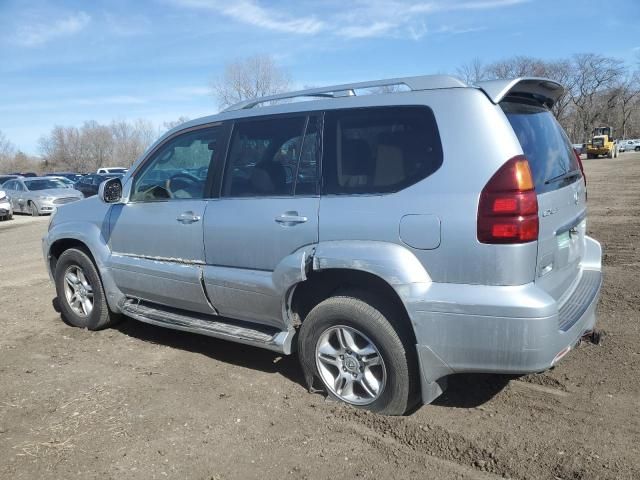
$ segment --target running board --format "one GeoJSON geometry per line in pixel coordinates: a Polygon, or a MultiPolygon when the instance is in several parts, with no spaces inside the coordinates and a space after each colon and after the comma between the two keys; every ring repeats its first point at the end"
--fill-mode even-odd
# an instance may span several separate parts
{"type": "Polygon", "coordinates": [[[205,335],[212,337],[258,347],[289,355],[292,351],[292,340],[296,330],[281,331],[273,327],[228,319],[221,317],[185,311],[169,307],[129,299],[121,307],[122,313],[144,323],[205,335]]]}

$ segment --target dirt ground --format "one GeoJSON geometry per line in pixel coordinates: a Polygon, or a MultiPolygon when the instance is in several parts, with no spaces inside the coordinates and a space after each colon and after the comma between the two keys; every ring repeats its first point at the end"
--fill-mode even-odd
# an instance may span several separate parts
{"type": "Polygon", "coordinates": [[[93,478],[284,479],[387,478],[639,479],[640,471],[640,154],[624,153],[616,160],[585,160],[588,183],[589,233],[603,243],[606,275],[598,325],[606,334],[600,347],[585,343],[567,356],[552,372],[518,378],[490,375],[461,375],[450,378],[449,390],[432,405],[424,406],[407,418],[387,418],[326,401],[323,396],[306,392],[295,356],[284,358],[266,351],[127,321],[114,329],[95,333],[65,326],[51,306],[54,290],[45,271],[39,243],[49,221],[45,218],[18,217],[0,225],[0,479],[93,478]]]}

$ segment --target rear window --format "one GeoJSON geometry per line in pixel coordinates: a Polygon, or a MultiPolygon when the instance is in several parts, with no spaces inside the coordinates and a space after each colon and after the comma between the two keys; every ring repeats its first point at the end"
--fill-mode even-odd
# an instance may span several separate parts
{"type": "Polygon", "coordinates": [[[429,176],[441,166],[443,159],[442,147],[433,112],[428,107],[377,107],[369,108],[331,111],[325,114],[325,147],[323,170],[324,192],[330,194],[370,194],[394,192],[407,187],[429,176]]]}
{"type": "Polygon", "coordinates": [[[529,162],[534,180],[536,191],[540,193],[561,188],[575,181],[579,177],[570,177],[563,181],[549,181],[571,172],[581,172],[571,144],[566,134],[553,115],[549,110],[541,106],[507,101],[500,104],[517,136],[525,155],[529,162]]]}

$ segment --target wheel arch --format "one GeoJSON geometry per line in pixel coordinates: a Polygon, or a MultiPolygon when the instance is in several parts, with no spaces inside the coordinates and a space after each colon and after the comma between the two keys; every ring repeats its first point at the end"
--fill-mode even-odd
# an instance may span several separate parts
{"type": "Polygon", "coordinates": [[[430,283],[431,279],[423,265],[412,252],[399,244],[377,241],[325,241],[315,245],[306,246],[285,258],[274,271],[273,278],[274,287],[283,297],[283,313],[286,321],[291,325],[302,321],[311,308],[334,292],[341,289],[371,289],[387,297],[410,324],[409,315],[400,294],[403,286],[416,283],[430,283]]]}
{"type": "Polygon", "coordinates": [[[120,304],[124,301],[125,297],[116,285],[107,264],[110,254],[110,250],[104,238],[103,232],[95,225],[89,225],[83,222],[69,222],[54,227],[45,238],[44,256],[52,278],[55,273],[55,267],[59,257],[66,250],[70,248],[78,248],[88,255],[95,265],[103,285],[107,302],[112,311],[120,313],[120,304]]]}
{"type": "Polygon", "coordinates": [[[289,306],[294,318],[302,323],[310,311],[322,301],[337,294],[362,291],[368,298],[373,297],[382,302],[387,302],[395,315],[388,320],[410,335],[412,342],[415,346],[416,340],[415,335],[408,312],[400,296],[390,283],[376,274],[363,270],[343,268],[328,268],[317,271],[311,271],[308,275],[306,280],[295,285],[292,291],[289,306]]]}

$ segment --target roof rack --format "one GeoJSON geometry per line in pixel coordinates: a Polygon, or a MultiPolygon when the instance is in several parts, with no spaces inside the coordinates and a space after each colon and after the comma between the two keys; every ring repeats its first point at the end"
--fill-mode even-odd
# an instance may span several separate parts
{"type": "Polygon", "coordinates": [[[267,96],[241,101],[225,109],[226,112],[253,108],[263,103],[280,100],[291,99],[305,97],[336,98],[351,96],[356,96],[356,90],[361,89],[367,89],[400,85],[404,85],[412,91],[446,88],[455,88],[466,87],[467,85],[459,79],[451,76],[441,75],[427,75],[425,76],[419,76],[387,79],[315,88],[267,96]]]}

